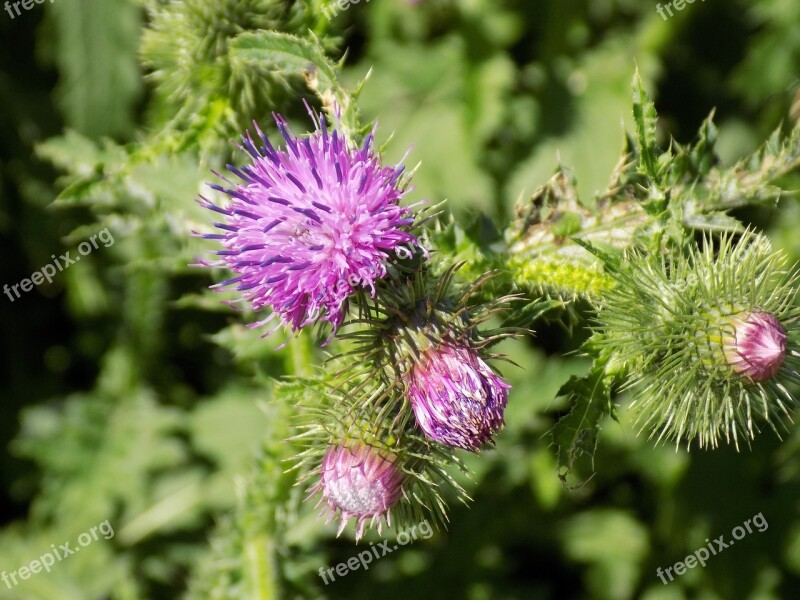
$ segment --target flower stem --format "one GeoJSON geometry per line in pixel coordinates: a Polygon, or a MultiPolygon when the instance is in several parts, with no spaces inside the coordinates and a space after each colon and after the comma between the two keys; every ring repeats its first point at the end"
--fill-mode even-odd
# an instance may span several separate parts
{"type": "Polygon", "coordinates": [[[301,377],[310,377],[312,373],[310,366],[314,364],[313,347],[311,338],[307,331],[300,331],[296,337],[289,342],[290,359],[287,363],[287,368],[291,374],[301,377]]]}
{"type": "Polygon", "coordinates": [[[250,597],[254,600],[275,600],[280,597],[278,581],[276,574],[276,568],[274,552],[274,544],[266,534],[261,534],[246,541],[245,551],[250,592],[250,597]]]}

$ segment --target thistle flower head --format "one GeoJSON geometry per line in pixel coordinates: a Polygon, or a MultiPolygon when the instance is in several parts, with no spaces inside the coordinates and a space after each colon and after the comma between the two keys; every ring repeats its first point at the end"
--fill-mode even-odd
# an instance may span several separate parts
{"type": "Polygon", "coordinates": [[[786,384],[800,383],[796,342],[800,313],[794,304],[797,277],[787,271],[783,254],[774,252],[766,238],[749,230],[738,238],[726,235],[718,240],[707,239],[700,248],[693,244],[687,254],[649,256],[635,250],[614,275],[618,282],[600,305],[595,341],[602,354],[610,358],[609,366],[622,365],[633,398],[631,406],[641,426],[661,438],[714,447],[722,440],[738,445],[740,440],[750,441],[764,423],[775,431],[778,418],[789,416],[788,407],[797,404],[786,384]]]}
{"type": "Polygon", "coordinates": [[[491,369],[476,350],[463,343],[444,342],[428,348],[409,373],[408,394],[418,425],[429,438],[446,446],[474,450],[491,441],[494,433],[501,429],[510,386],[491,369]]]}
{"type": "Polygon", "coordinates": [[[396,456],[359,442],[349,445],[336,445],[330,446],[324,456],[320,470],[320,482],[312,489],[312,493],[321,493],[320,503],[324,503],[328,514],[328,522],[338,515],[342,519],[337,535],[341,533],[351,517],[356,519],[356,540],[360,539],[367,523],[373,524],[377,521],[378,532],[384,520],[390,525],[390,511],[403,495],[402,488],[406,475],[396,464],[396,456]]]}
{"type": "Polygon", "coordinates": [[[764,382],[774,377],[780,370],[786,359],[788,339],[786,330],[778,319],[772,314],[761,311],[739,314],[731,319],[732,333],[723,339],[723,350],[728,363],[737,374],[743,375],[755,382],[764,382]]]}
{"type": "Polygon", "coordinates": [[[210,186],[230,197],[230,203],[221,207],[201,196],[201,205],[223,215],[222,222],[214,224],[222,232],[203,236],[220,241],[224,249],[217,252],[219,259],[206,265],[227,267],[236,275],[217,286],[234,285],[255,311],[269,306],[273,313],[261,325],[276,315],[294,331],[316,321],[327,321],[337,328],[345,318],[349,296],[358,289],[369,289],[374,296],[376,281],[387,275],[386,260],[400,247],[415,244],[417,239],[408,231],[414,220],[410,208],[400,206],[400,199],[408,189],[401,180],[403,167],[383,167],[373,148],[373,135],[369,135],[360,149],[352,148],[337,130],[329,131],[323,121],[316,117],[317,131],[305,137],[294,137],[282,117],[275,115],[276,123],[285,140],[285,148],[275,149],[256,125],[262,145],[257,147],[249,133],[242,137],[243,148],[253,157],[251,164],[238,169],[229,165],[228,169],[240,178],[243,183],[235,184],[220,176],[230,187],[210,186]]]}

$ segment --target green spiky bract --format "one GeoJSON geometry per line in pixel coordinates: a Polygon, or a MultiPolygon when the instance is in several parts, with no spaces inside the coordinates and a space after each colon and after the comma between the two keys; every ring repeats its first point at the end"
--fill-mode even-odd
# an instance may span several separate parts
{"type": "Polygon", "coordinates": [[[797,344],[799,310],[794,304],[796,276],[789,274],[783,254],[773,251],[766,237],[747,230],[742,236],[724,235],[715,241],[707,236],[700,247],[691,242],[686,253],[648,255],[632,249],[621,266],[610,270],[618,283],[601,302],[593,343],[607,359],[607,369],[627,372],[626,385],[632,395],[631,410],[635,410],[638,424],[660,440],[670,440],[690,446],[694,440],[701,447],[715,447],[722,441],[738,446],[741,441],[749,443],[764,424],[776,431],[781,418],[789,416],[789,408],[796,403],[788,385],[799,382],[797,344]],[[788,332],[790,351],[778,375],[761,384],[736,374],[725,358],[722,342],[733,334],[733,323],[738,314],[762,311],[774,315],[788,332]]]}

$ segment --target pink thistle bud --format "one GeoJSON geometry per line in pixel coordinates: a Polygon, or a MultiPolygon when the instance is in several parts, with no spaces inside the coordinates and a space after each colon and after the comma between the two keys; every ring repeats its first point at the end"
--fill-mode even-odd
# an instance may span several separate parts
{"type": "Polygon", "coordinates": [[[787,332],[779,320],[770,313],[759,311],[745,313],[741,313],[732,319],[734,331],[732,336],[727,336],[723,342],[723,350],[728,363],[736,373],[743,375],[755,382],[764,382],[774,377],[782,367],[787,354],[787,332]]]}
{"type": "Polygon", "coordinates": [[[396,464],[396,456],[361,443],[356,443],[349,446],[338,445],[329,447],[323,459],[320,471],[320,482],[312,489],[312,493],[321,492],[320,504],[325,502],[328,514],[327,523],[337,516],[341,516],[341,523],[336,536],[340,535],[350,518],[354,516],[357,522],[356,541],[361,538],[368,519],[373,525],[376,521],[379,533],[385,518],[387,524],[391,525],[389,511],[403,495],[402,490],[405,474],[396,464]]]}
{"type": "Polygon", "coordinates": [[[429,348],[411,370],[408,391],[411,404],[420,427],[428,437],[444,445],[474,451],[487,442],[492,441],[492,435],[504,426],[503,416],[510,386],[499,377],[480,356],[479,352],[464,344],[444,343],[429,348]]]}

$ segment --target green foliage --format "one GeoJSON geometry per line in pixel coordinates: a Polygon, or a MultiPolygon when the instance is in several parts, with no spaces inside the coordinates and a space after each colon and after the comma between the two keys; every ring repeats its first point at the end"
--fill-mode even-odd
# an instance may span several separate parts
{"type": "Polygon", "coordinates": [[[357,107],[355,101],[357,94],[353,95],[345,89],[340,82],[339,67],[332,63],[315,37],[310,40],[306,40],[286,34],[267,31],[238,36],[232,43],[231,54],[233,60],[241,61],[244,65],[257,66],[269,65],[270,73],[288,76],[302,73],[309,87],[319,95],[331,121],[340,123],[343,133],[349,138],[354,138],[359,131],[357,107]]]}
{"type": "MultiPolygon", "coordinates": [[[[151,113],[152,127],[166,129],[156,135],[155,150],[199,149],[205,152],[221,151],[220,143],[237,135],[250,126],[253,119],[265,118],[273,110],[286,108],[289,99],[301,93],[305,68],[310,63],[327,75],[334,73],[321,51],[309,42],[265,30],[296,32],[317,40],[313,32],[324,35],[326,27],[318,0],[287,2],[279,0],[226,0],[220,2],[205,0],[187,0],[181,2],[149,3],[150,22],[142,37],[141,58],[158,92],[151,113]],[[292,47],[268,57],[253,57],[259,46],[253,46],[253,39],[294,40],[292,47]],[[287,63],[287,57],[303,51],[311,61],[287,63]]],[[[330,49],[336,44],[332,39],[325,48],[330,49]]]]}
{"type": "Polygon", "coordinates": [[[68,3],[53,3],[52,27],[56,29],[56,43],[51,52],[61,75],[61,81],[56,91],[58,104],[68,125],[84,135],[97,139],[103,136],[129,137],[134,129],[133,109],[142,91],[140,69],[135,57],[141,20],[139,10],[128,0],[88,0],[73,6],[68,3]]]}
{"type": "Polygon", "coordinates": [[[633,83],[633,110],[640,163],[640,172],[650,178],[656,183],[660,182],[660,170],[658,164],[658,150],[656,144],[656,126],[657,114],[653,103],[644,89],[642,80],[637,70],[633,83]]]}
{"type": "MultiPolygon", "coordinates": [[[[612,229],[611,238],[623,243],[616,248],[589,235],[573,235],[574,242],[604,262],[606,273],[617,282],[590,296],[600,312],[599,325],[587,349],[601,360],[601,367],[634,389],[638,397],[632,405],[642,417],[642,427],[661,438],[716,446],[721,436],[738,447],[739,439],[752,439],[761,419],[771,426],[776,413],[788,414],[783,402],[794,402],[780,381],[768,388],[751,388],[730,378],[723,358],[696,357],[695,339],[725,326],[717,320],[747,310],[775,311],[788,324],[793,323],[791,283],[779,257],[763,247],[765,240],[755,240],[762,253],[748,251],[751,238],[740,221],[727,213],[732,209],[776,201],[782,191],[772,183],[798,167],[798,127],[784,139],[777,130],[756,153],[728,168],[722,167],[714,149],[717,133],[711,117],[704,121],[693,145],[674,144],[665,152],[656,147],[656,111],[637,74],[632,85],[637,148],[622,159],[612,181],[628,180],[631,170],[646,178],[632,185],[613,184],[602,198],[611,206],[632,196],[647,216],[612,229]],[[699,251],[688,234],[694,230],[722,235],[718,249],[708,237],[704,249],[699,251]],[[621,254],[618,250],[628,245],[635,251],[621,254]],[[745,233],[736,243],[730,234],[745,233]],[[714,370],[714,360],[723,366],[714,370]]],[[[594,435],[608,403],[608,386],[573,386],[567,390],[578,413],[570,413],[554,428],[554,437],[574,436],[566,445],[556,441],[564,474],[571,470],[575,455],[593,454],[594,435]],[[580,428],[571,422],[580,418],[580,428]],[[592,440],[587,446],[582,435],[592,440]]],[[[546,202],[566,204],[575,194],[563,192],[565,178],[558,174],[541,195],[546,202]]],[[[534,248],[542,240],[536,220],[527,219],[521,228],[534,248]]],[[[598,383],[591,374],[583,384],[598,383]]]]}

